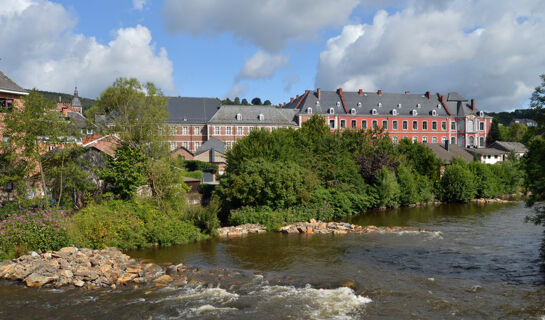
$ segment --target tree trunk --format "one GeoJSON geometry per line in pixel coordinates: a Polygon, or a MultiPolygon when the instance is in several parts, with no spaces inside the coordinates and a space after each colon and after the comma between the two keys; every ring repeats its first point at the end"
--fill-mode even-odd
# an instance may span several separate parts
{"type": "Polygon", "coordinates": [[[47,189],[45,181],[45,177],[44,173],[41,159],[38,160],[38,161],[40,173],[41,175],[42,189],[44,193],[45,200],[47,201],[48,197],[47,193],[47,189]]]}
{"type": "Polygon", "coordinates": [[[57,204],[57,209],[59,208],[62,197],[63,189],[63,178],[64,160],[64,148],[61,152],[61,159],[60,184],[59,196],[57,204]]]}

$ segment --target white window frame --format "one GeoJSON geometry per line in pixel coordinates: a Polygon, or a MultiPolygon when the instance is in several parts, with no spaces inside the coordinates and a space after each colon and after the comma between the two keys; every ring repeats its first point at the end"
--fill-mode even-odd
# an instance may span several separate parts
{"type": "Polygon", "coordinates": [[[243,133],[244,131],[242,126],[238,126],[240,127],[237,127],[237,135],[241,136],[245,133],[243,133]]]}
{"type": "Polygon", "coordinates": [[[221,135],[221,127],[217,126],[214,126],[214,135],[221,135]]]}
{"type": "Polygon", "coordinates": [[[226,135],[232,135],[232,128],[231,126],[227,126],[226,129],[226,135]]]}
{"type": "Polygon", "coordinates": [[[189,128],[187,126],[183,126],[185,127],[182,127],[182,135],[186,136],[187,135],[189,134],[189,128]]]}

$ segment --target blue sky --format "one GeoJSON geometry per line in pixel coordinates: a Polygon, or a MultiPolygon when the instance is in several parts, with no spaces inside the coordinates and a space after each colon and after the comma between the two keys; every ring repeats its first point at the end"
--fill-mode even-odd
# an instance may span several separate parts
{"type": "Polygon", "coordinates": [[[527,106],[530,94],[539,83],[538,75],[545,72],[545,3],[540,0],[526,0],[515,3],[507,0],[255,0],[162,0],[75,1],[55,0],[0,0],[0,41],[13,50],[1,52],[0,69],[25,88],[37,87],[44,90],[70,92],[77,82],[81,95],[94,98],[120,75],[154,82],[169,95],[219,97],[258,97],[280,103],[313,88],[375,91],[379,89],[389,92],[458,92],[469,98],[476,98],[478,107],[490,111],[507,110],[527,106]]]}

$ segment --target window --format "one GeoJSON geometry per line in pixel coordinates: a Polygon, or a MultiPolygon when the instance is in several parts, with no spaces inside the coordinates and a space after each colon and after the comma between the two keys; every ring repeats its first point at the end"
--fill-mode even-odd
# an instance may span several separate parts
{"type": "Polygon", "coordinates": [[[197,150],[200,146],[200,142],[194,142],[194,149],[197,150]]]}
{"type": "Polygon", "coordinates": [[[412,124],[412,129],[414,130],[418,130],[418,121],[413,121],[412,124]]]}
{"type": "Polygon", "coordinates": [[[398,113],[396,109],[393,109],[392,111],[392,115],[397,116],[398,113]]]}
{"type": "Polygon", "coordinates": [[[422,126],[422,130],[428,130],[428,123],[427,121],[423,121],[422,126]]]}
{"type": "Polygon", "coordinates": [[[249,127],[249,132],[252,132],[255,128],[256,127],[249,127]]]}
{"type": "Polygon", "coordinates": [[[342,129],[346,128],[346,119],[345,121],[344,119],[340,121],[340,128],[342,129]]]}
{"type": "Polygon", "coordinates": [[[467,131],[469,132],[473,132],[474,130],[474,124],[473,120],[468,120],[467,123],[467,131]]]}
{"type": "Polygon", "coordinates": [[[377,115],[378,113],[376,109],[372,109],[372,113],[373,115],[377,115]]]}
{"type": "Polygon", "coordinates": [[[451,122],[451,130],[456,130],[456,122],[451,122]]]}
{"type": "Polygon", "coordinates": [[[352,108],[351,110],[351,114],[354,115],[356,114],[356,109],[352,108]]]}
{"type": "Polygon", "coordinates": [[[485,142],[484,137],[480,137],[479,140],[479,144],[482,148],[483,147],[485,146],[485,142]]]}
{"type": "Polygon", "coordinates": [[[456,137],[451,137],[451,144],[456,144],[456,137]]]}
{"type": "Polygon", "coordinates": [[[170,150],[172,151],[176,149],[176,142],[170,142],[170,150]]]}
{"type": "Polygon", "coordinates": [[[264,121],[264,115],[263,114],[259,114],[258,119],[260,121],[264,121]]]}
{"type": "Polygon", "coordinates": [[[428,139],[425,135],[423,138],[422,136],[422,141],[423,143],[427,143],[428,141],[428,139]]]}
{"type": "Polygon", "coordinates": [[[485,122],[481,121],[480,123],[479,121],[479,129],[482,131],[486,130],[485,129],[485,122]]]}
{"type": "Polygon", "coordinates": [[[232,127],[228,126],[227,128],[226,126],[226,133],[227,135],[231,135],[232,133],[232,127]]]}
{"type": "Polygon", "coordinates": [[[398,128],[398,121],[396,120],[395,119],[392,123],[392,128],[393,130],[397,130],[398,128]]]}
{"type": "Polygon", "coordinates": [[[351,120],[351,128],[356,129],[357,127],[357,121],[355,120],[351,120]]]}
{"type": "Polygon", "coordinates": [[[361,123],[361,129],[367,129],[367,122],[366,120],[362,120],[361,123]]]}
{"type": "Polygon", "coordinates": [[[56,149],[55,146],[49,145],[51,146],[48,146],[49,151],[52,151],[56,149]]]}
{"type": "Polygon", "coordinates": [[[414,143],[418,142],[418,137],[417,136],[413,136],[412,138],[412,142],[414,143]]]}
{"type": "Polygon", "coordinates": [[[412,111],[412,115],[415,116],[417,116],[418,112],[417,114],[417,110],[413,109],[412,111]]]}
{"type": "Polygon", "coordinates": [[[312,114],[312,108],[310,107],[307,108],[307,113],[310,114],[312,114]]]}
{"type": "Polygon", "coordinates": [[[200,131],[200,127],[194,127],[193,130],[193,134],[195,135],[199,135],[200,131]]]}
{"type": "Polygon", "coordinates": [[[240,121],[241,119],[242,121],[242,115],[239,113],[237,113],[236,116],[236,120],[240,121]]]}
{"type": "Polygon", "coordinates": [[[431,114],[433,115],[431,116],[437,116],[437,114],[436,110],[432,110],[431,114]]]}
{"type": "Polygon", "coordinates": [[[86,128],[88,129],[86,131],[87,135],[92,135],[93,133],[93,129],[86,128]]]}
{"type": "Polygon", "coordinates": [[[393,138],[392,136],[392,141],[394,144],[398,144],[398,137],[394,136],[393,138]]]}
{"type": "Polygon", "coordinates": [[[159,127],[158,130],[158,132],[159,136],[163,136],[164,134],[164,129],[163,127],[159,127]]]}
{"type": "Polygon", "coordinates": [[[237,135],[243,135],[243,127],[237,127],[237,135]]]}
{"type": "Polygon", "coordinates": [[[407,130],[408,128],[408,121],[404,120],[402,123],[402,128],[403,130],[407,130]]]}
{"type": "Polygon", "coordinates": [[[2,113],[11,112],[13,109],[13,100],[11,99],[0,99],[0,113],[2,113]]]}
{"type": "Polygon", "coordinates": [[[173,136],[177,134],[177,128],[174,126],[170,126],[170,135],[173,136]]]}
{"type": "Polygon", "coordinates": [[[229,149],[227,150],[232,149],[233,143],[232,141],[227,141],[226,144],[226,148],[229,149]]]}
{"type": "Polygon", "coordinates": [[[446,121],[442,121],[441,124],[442,130],[447,130],[447,125],[446,121]]]}
{"type": "Polygon", "coordinates": [[[373,120],[372,123],[372,125],[373,129],[377,129],[378,125],[378,121],[377,120],[373,120]]]}
{"type": "Polygon", "coordinates": [[[334,108],[330,108],[329,110],[329,114],[334,114],[334,108]]]}
{"type": "Polygon", "coordinates": [[[388,122],[387,120],[383,120],[382,123],[382,128],[384,129],[388,129],[388,122]]]}
{"type": "Polygon", "coordinates": [[[432,137],[432,143],[437,143],[438,141],[437,137],[432,137]]]}
{"type": "Polygon", "coordinates": [[[432,123],[432,130],[437,130],[437,123],[438,122],[434,121],[432,123]]]}
{"type": "Polygon", "coordinates": [[[446,137],[442,137],[441,139],[441,143],[444,144],[446,144],[444,143],[448,140],[447,139],[446,137]]]}
{"type": "Polygon", "coordinates": [[[476,139],[472,136],[470,136],[469,139],[469,144],[470,146],[474,146],[475,140],[476,139]]]}
{"type": "Polygon", "coordinates": [[[335,129],[335,121],[334,119],[330,119],[329,121],[329,125],[330,129],[335,129]]]}
{"type": "Polygon", "coordinates": [[[184,149],[189,149],[189,143],[187,142],[182,142],[182,147],[186,148],[184,149]]]}
{"type": "Polygon", "coordinates": [[[479,117],[484,117],[484,112],[483,111],[479,111],[479,117]]]}
{"type": "Polygon", "coordinates": [[[215,126],[217,127],[214,127],[214,135],[220,135],[220,133],[221,131],[219,126],[215,126]]]}
{"type": "Polygon", "coordinates": [[[182,135],[188,135],[189,128],[184,126],[183,128],[182,126],[182,135]]]}

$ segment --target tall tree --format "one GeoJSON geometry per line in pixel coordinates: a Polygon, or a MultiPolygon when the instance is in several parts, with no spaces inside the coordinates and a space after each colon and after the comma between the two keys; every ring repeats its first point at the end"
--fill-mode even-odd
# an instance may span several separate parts
{"type": "Polygon", "coordinates": [[[241,102],[239,97],[237,97],[239,96],[235,97],[234,102],[235,105],[240,105],[241,102]]]}
{"type": "Polygon", "coordinates": [[[262,105],[261,99],[258,97],[256,97],[251,100],[252,105],[262,105]]]}
{"type": "Polygon", "coordinates": [[[499,122],[494,119],[493,119],[490,130],[488,138],[488,144],[490,144],[496,141],[502,140],[501,139],[501,132],[499,126],[499,122]]]}
{"type": "Polygon", "coordinates": [[[246,98],[243,98],[241,102],[241,105],[249,105],[249,104],[246,98]]]}
{"type": "Polygon", "coordinates": [[[545,129],[545,73],[540,76],[542,82],[541,82],[540,86],[536,87],[530,99],[530,106],[534,111],[536,120],[537,120],[541,129],[545,129]]]}
{"type": "Polygon", "coordinates": [[[74,137],[69,129],[69,122],[61,117],[53,103],[45,98],[34,89],[24,99],[24,107],[16,108],[4,116],[4,127],[1,135],[8,138],[0,145],[3,154],[10,154],[9,160],[19,166],[19,172],[24,171],[24,175],[27,180],[35,174],[39,174],[44,194],[47,200],[48,194],[48,190],[42,160],[42,154],[46,153],[50,147],[67,147],[67,144],[73,144],[76,142],[74,137]],[[22,164],[24,168],[20,167],[22,164]]]}
{"type": "Polygon", "coordinates": [[[103,92],[97,102],[97,105],[103,113],[107,114],[112,122],[115,132],[119,133],[122,139],[131,146],[144,146],[157,141],[157,127],[164,125],[168,117],[168,113],[167,109],[168,101],[160,89],[156,88],[154,84],[150,82],[142,84],[136,79],[117,78],[114,83],[103,92]]]}
{"type": "Polygon", "coordinates": [[[263,103],[263,105],[270,106],[272,104],[271,101],[267,99],[267,101],[266,99],[263,103]]]}

